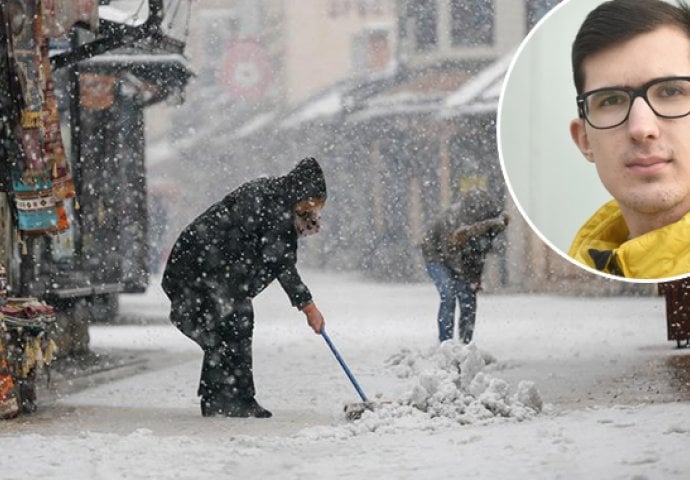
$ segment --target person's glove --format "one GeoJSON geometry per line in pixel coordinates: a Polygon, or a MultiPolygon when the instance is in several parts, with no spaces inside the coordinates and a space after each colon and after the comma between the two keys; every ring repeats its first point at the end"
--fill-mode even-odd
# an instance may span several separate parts
{"type": "Polygon", "coordinates": [[[324,327],[325,323],[323,316],[313,301],[308,304],[301,308],[301,310],[306,316],[308,325],[313,329],[316,334],[319,334],[324,327]]]}

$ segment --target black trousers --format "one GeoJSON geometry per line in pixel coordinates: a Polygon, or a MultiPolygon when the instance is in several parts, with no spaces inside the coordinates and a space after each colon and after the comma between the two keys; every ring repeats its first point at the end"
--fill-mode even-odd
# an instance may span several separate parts
{"type": "Polygon", "coordinates": [[[205,401],[221,403],[237,399],[249,399],[254,397],[255,391],[253,379],[252,342],[254,319],[252,303],[250,298],[236,299],[215,289],[213,291],[201,292],[187,291],[185,295],[172,302],[171,321],[186,335],[199,344],[204,353],[198,392],[205,401]]]}

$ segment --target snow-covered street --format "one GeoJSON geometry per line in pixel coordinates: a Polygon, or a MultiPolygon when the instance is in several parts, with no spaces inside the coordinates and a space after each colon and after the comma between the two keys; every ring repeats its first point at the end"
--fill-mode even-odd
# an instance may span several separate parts
{"type": "Polygon", "coordinates": [[[145,296],[123,296],[120,314],[128,323],[91,326],[91,346],[95,352],[127,352],[142,361],[102,377],[89,388],[72,387],[55,399],[45,393],[36,414],[0,423],[2,479],[39,478],[63,479],[260,478],[302,479],[345,478],[435,479],[442,478],[686,479],[690,473],[690,386],[688,382],[688,353],[667,341],[663,298],[572,298],[532,295],[480,295],[474,349],[450,344],[439,350],[435,336],[436,292],[431,284],[380,284],[349,275],[307,272],[303,275],[326,318],[328,332],[370,398],[394,402],[419,397],[421,388],[434,384],[436,394],[425,399],[434,416],[411,408],[383,406],[352,423],[343,418],[343,405],[360,400],[321,337],[314,335],[276,284],[255,301],[254,367],[258,401],[275,414],[272,419],[201,418],[196,392],[201,356],[199,349],[166,322],[168,303],[156,283],[145,296]],[[473,372],[471,389],[481,388],[483,401],[470,404],[471,395],[448,391],[441,371],[447,363],[473,372]],[[539,414],[533,411],[535,400],[518,402],[515,389],[531,380],[545,406],[539,414]],[[486,393],[501,414],[489,415],[486,393]],[[471,367],[469,360],[484,359],[489,364],[471,367]],[[459,416],[458,401],[468,406],[459,416]],[[494,379],[493,387],[480,386],[494,379]]]}

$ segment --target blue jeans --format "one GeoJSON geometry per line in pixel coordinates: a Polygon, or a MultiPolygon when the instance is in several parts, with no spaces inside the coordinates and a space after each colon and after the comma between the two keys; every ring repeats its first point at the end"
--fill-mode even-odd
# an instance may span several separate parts
{"type": "Polygon", "coordinates": [[[472,284],[459,273],[441,263],[433,262],[428,262],[426,266],[428,274],[434,283],[440,295],[440,305],[438,313],[439,341],[442,342],[453,338],[456,301],[460,304],[460,312],[458,326],[459,339],[465,343],[469,343],[473,335],[476,313],[476,293],[472,284]]]}

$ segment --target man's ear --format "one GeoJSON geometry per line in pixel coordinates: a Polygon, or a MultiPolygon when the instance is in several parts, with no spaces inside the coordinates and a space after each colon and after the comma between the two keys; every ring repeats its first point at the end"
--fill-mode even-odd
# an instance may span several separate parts
{"type": "Polygon", "coordinates": [[[593,163],[594,162],[594,158],[588,136],[584,119],[578,118],[571,121],[570,128],[571,137],[576,145],[587,160],[593,163]]]}

